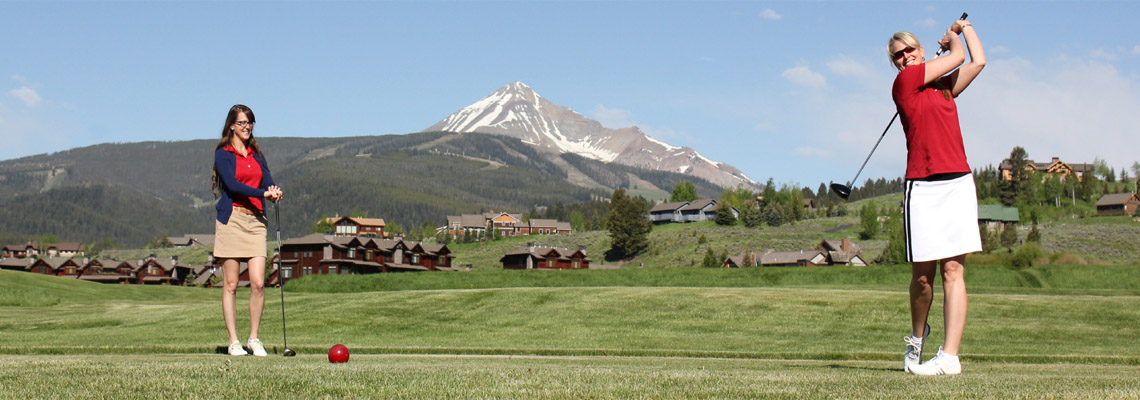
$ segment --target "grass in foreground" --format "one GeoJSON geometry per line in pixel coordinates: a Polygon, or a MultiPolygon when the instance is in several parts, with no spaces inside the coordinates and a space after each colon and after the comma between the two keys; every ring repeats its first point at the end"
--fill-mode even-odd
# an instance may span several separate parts
{"type": "Polygon", "coordinates": [[[0,359],[0,399],[52,398],[367,398],[418,399],[428,398],[651,399],[793,398],[857,398],[910,399],[921,393],[929,398],[1060,399],[1110,398],[1117,399],[1140,398],[1140,377],[1135,367],[1088,365],[965,362],[966,374],[953,377],[916,377],[903,373],[898,361],[738,360],[643,357],[527,357],[385,356],[353,355],[348,364],[329,364],[322,355],[302,355],[295,358],[272,357],[261,359],[218,356],[151,355],[143,356],[70,356],[48,357],[17,356],[0,359]]]}

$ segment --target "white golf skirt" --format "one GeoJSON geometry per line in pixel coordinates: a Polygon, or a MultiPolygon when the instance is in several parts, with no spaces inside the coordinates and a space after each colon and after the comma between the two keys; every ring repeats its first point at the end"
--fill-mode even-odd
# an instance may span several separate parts
{"type": "Polygon", "coordinates": [[[907,261],[912,262],[933,261],[983,250],[979,231],[977,197],[972,173],[954,179],[935,181],[907,180],[905,189],[904,206],[904,219],[906,239],[907,261]]]}

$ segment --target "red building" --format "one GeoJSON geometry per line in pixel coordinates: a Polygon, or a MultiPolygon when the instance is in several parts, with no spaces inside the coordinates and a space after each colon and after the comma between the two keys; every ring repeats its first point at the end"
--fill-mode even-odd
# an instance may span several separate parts
{"type": "Polygon", "coordinates": [[[312,234],[304,237],[285,241],[282,245],[282,278],[286,283],[289,279],[316,274],[364,274],[393,272],[451,270],[452,255],[446,245],[427,245],[417,242],[407,242],[397,239],[383,239],[355,236],[350,237],[312,234]]]}

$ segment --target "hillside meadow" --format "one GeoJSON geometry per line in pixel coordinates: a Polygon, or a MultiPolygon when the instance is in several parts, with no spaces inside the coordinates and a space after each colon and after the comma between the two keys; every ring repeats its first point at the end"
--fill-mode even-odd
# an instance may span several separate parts
{"type": "MultiPolygon", "coordinates": [[[[0,398],[521,398],[912,398],[919,390],[941,397],[1001,398],[1140,398],[1140,327],[1140,266],[1045,266],[1022,270],[980,265],[967,267],[971,309],[963,353],[965,375],[919,379],[902,372],[899,360],[908,317],[905,286],[909,272],[902,266],[720,269],[684,268],[628,268],[593,271],[484,271],[356,276],[313,276],[290,282],[286,294],[289,346],[299,352],[298,358],[282,358],[279,292],[268,290],[261,337],[272,354],[269,358],[231,357],[217,353],[225,342],[216,289],[97,284],[20,272],[0,271],[0,398]],[[349,346],[353,358],[345,365],[328,364],[323,355],[336,342],[349,346]]],[[[942,339],[940,306],[933,308],[929,354],[942,339]]],[[[245,334],[244,310],[249,291],[239,290],[239,330],[245,334]]]]}

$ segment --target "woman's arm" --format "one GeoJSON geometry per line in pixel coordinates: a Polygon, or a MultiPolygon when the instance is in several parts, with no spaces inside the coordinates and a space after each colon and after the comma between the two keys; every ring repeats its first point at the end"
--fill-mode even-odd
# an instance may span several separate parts
{"type": "Polygon", "coordinates": [[[963,35],[970,55],[970,62],[963,65],[951,75],[952,89],[952,93],[956,97],[970,85],[984,67],[986,63],[986,59],[983,47],[977,35],[970,22],[965,20],[958,20],[951,29],[955,29],[963,35]]]}
{"type": "Polygon", "coordinates": [[[938,43],[950,51],[944,56],[935,58],[925,62],[925,69],[924,84],[928,84],[950,73],[960,66],[961,66],[965,59],[965,51],[960,40],[952,28],[947,30],[943,37],[938,43]]]}
{"type": "Polygon", "coordinates": [[[215,151],[215,168],[219,178],[222,182],[225,190],[246,196],[259,198],[264,197],[266,190],[251,187],[237,180],[235,175],[236,169],[236,156],[222,148],[215,151]]]}

